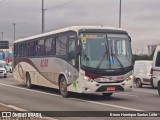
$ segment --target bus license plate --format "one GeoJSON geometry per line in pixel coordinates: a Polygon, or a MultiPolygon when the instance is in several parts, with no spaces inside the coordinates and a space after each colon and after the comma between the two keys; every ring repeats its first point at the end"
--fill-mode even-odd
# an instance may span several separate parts
{"type": "Polygon", "coordinates": [[[109,91],[115,91],[117,89],[114,87],[107,87],[106,90],[109,91]]]}

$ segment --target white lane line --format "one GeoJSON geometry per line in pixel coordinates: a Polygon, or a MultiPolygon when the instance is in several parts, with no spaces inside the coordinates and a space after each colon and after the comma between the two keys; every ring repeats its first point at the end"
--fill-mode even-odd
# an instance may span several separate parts
{"type": "Polygon", "coordinates": [[[29,111],[25,109],[24,109],[11,105],[7,105],[7,107],[11,108],[18,111],[29,111]]]}
{"type": "Polygon", "coordinates": [[[127,96],[138,97],[139,97],[139,96],[131,94],[119,93],[113,93],[116,94],[127,96]]]}
{"type": "Polygon", "coordinates": [[[71,99],[85,102],[96,104],[106,106],[117,108],[128,110],[133,111],[145,111],[143,110],[137,109],[126,107],[121,106],[117,105],[109,104],[99,102],[91,101],[83,100],[75,98],[69,98],[71,99]]]}
{"type": "MultiPolygon", "coordinates": [[[[24,111],[22,112],[26,111],[29,112],[29,110],[23,109],[12,105],[8,105],[1,103],[0,104],[0,105],[13,109],[19,111],[24,111]]],[[[42,119],[49,120],[59,120],[54,118],[49,117],[42,117],[42,119]]]]}
{"type": "MultiPolygon", "coordinates": [[[[74,98],[68,98],[71,99],[76,100],[84,102],[93,103],[91,104],[96,104],[104,106],[108,106],[116,108],[124,109],[125,110],[138,111],[143,111],[145,110],[136,109],[122,106],[117,105],[109,104],[98,102],[85,100],[74,98]]],[[[60,95],[57,95],[49,93],[39,91],[27,89],[18,87],[5,84],[1,83],[0,84],[1,85],[6,86],[19,89],[30,91],[38,93],[46,94],[49,95],[61,97],[60,95]]]]}
{"type": "Polygon", "coordinates": [[[56,96],[63,97],[60,95],[58,95],[44,92],[34,90],[25,88],[18,87],[14,86],[1,83],[0,84],[1,85],[6,86],[19,89],[24,90],[31,91],[44,94],[56,96]]]}

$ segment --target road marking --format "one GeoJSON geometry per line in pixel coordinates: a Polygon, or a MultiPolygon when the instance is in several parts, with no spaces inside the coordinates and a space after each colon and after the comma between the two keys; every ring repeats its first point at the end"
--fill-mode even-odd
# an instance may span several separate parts
{"type": "Polygon", "coordinates": [[[24,109],[11,105],[7,105],[7,107],[11,108],[18,111],[29,111],[25,109],[24,109]]]}
{"type": "Polygon", "coordinates": [[[121,93],[115,93],[113,94],[118,94],[126,96],[138,97],[140,96],[134,95],[130,94],[132,95],[121,93]]]}
{"type": "MultiPolygon", "coordinates": [[[[106,106],[110,106],[111,107],[123,109],[127,110],[136,111],[143,111],[145,110],[136,109],[122,106],[117,105],[109,104],[98,102],[93,101],[85,100],[74,98],[68,98],[71,99],[81,101],[90,103],[95,104],[106,106]]],[[[45,94],[54,96],[63,97],[61,95],[57,95],[49,93],[39,91],[27,89],[26,88],[22,88],[14,86],[1,83],[0,84],[1,85],[6,86],[19,89],[30,91],[34,91],[33,92],[45,94]]]]}
{"type": "Polygon", "coordinates": [[[14,86],[1,83],[0,84],[1,85],[10,87],[24,90],[31,91],[44,94],[57,96],[62,97],[61,95],[57,95],[49,93],[38,91],[30,89],[18,87],[14,86]]]}
{"type": "MultiPolygon", "coordinates": [[[[23,109],[12,105],[8,105],[1,103],[0,104],[0,105],[13,109],[19,111],[24,111],[22,112],[26,111],[29,112],[29,110],[23,109]]],[[[42,119],[49,120],[59,120],[51,117],[50,117],[42,117],[42,119]]],[[[40,119],[41,119],[41,118],[40,117],[40,119]]]]}
{"type": "Polygon", "coordinates": [[[93,101],[83,100],[75,98],[69,98],[71,99],[85,102],[92,103],[100,105],[113,107],[127,110],[134,111],[145,111],[143,110],[137,109],[126,107],[121,106],[117,105],[109,104],[98,102],[93,101]]]}

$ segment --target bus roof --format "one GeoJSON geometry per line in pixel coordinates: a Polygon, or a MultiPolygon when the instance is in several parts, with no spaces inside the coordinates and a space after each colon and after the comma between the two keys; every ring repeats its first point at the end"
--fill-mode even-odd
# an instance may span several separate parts
{"type": "Polygon", "coordinates": [[[16,43],[29,40],[38,38],[43,37],[54,34],[68,31],[74,31],[78,32],[79,29],[102,29],[113,30],[117,30],[126,31],[124,29],[112,27],[102,26],[70,26],[72,27],[68,27],[61,29],[49,32],[43,33],[44,34],[40,34],[33,36],[29,37],[16,40],[14,43],[16,43]]]}

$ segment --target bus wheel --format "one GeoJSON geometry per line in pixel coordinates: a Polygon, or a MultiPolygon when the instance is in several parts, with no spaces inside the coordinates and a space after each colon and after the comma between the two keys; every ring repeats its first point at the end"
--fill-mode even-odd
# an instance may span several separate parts
{"type": "Polygon", "coordinates": [[[114,93],[102,93],[103,95],[103,97],[109,97],[114,93]]]}
{"type": "Polygon", "coordinates": [[[26,75],[26,87],[30,89],[32,88],[31,80],[30,75],[28,72],[26,75]]]}
{"type": "Polygon", "coordinates": [[[158,92],[160,96],[160,80],[158,83],[158,92]]]}
{"type": "Polygon", "coordinates": [[[141,80],[140,79],[136,79],[136,87],[141,88],[142,86],[141,80]]]}
{"type": "Polygon", "coordinates": [[[69,96],[69,92],[67,90],[67,84],[66,79],[63,75],[60,79],[59,86],[60,94],[64,97],[68,97],[69,96]]]}

